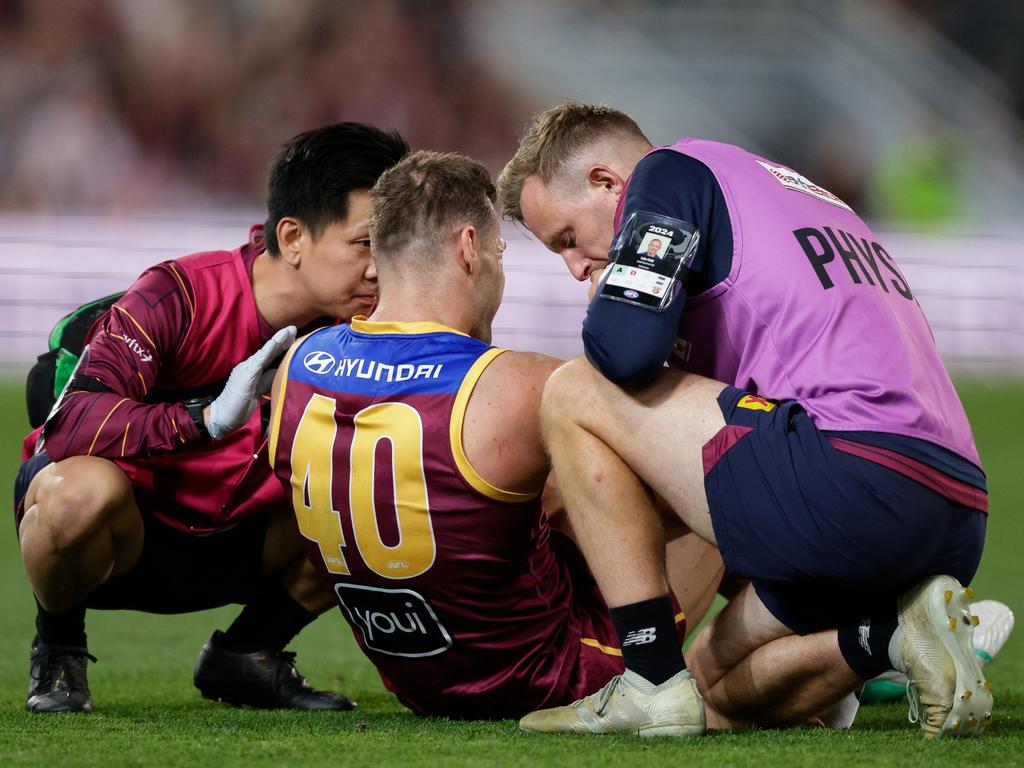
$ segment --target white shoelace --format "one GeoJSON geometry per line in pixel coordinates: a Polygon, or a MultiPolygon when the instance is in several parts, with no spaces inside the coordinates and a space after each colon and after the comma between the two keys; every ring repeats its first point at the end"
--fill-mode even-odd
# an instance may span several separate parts
{"type": "Polygon", "coordinates": [[[600,693],[594,713],[599,715],[603,714],[616,690],[622,682],[621,676],[617,676],[604,687],[600,693]]]}
{"type": "Polygon", "coordinates": [[[906,688],[909,705],[908,721],[915,724],[919,722],[920,718],[920,705],[918,693],[909,680],[906,688]]]}

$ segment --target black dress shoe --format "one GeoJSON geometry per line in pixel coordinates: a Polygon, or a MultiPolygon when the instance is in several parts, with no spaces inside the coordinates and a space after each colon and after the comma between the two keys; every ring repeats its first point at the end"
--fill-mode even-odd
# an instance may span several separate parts
{"type": "Polygon", "coordinates": [[[224,633],[218,630],[203,647],[198,656],[194,672],[194,684],[205,698],[235,705],[267,709],[330,710],[339,711],[355,709],[356,703],[344,695],[312,688],[295,668],[295,653],[282,651],[258,651],[245,653],[228,650],[223,643],[224,633]]]}

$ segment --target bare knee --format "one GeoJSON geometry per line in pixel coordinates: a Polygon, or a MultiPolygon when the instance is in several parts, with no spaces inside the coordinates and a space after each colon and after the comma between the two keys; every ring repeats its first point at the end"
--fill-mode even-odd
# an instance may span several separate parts
{"type": "Polygon", "coordinates": [[[544,388],[540,410],[542,426],[546,433],[574,423],[579,415],[585,412],[587,405],[593,401],[595,377],[600,376],[585,358],[581,357],[569,361],[558,368],[548,379],[544,388]]]}
{"type": "Polygon", "coordinates": [[[126,508],[135,510],[131,485],[123,471],[110,461],[93,457],[73,457],[50,466],[34,478],[26,496],[26,504],[31,510],[24,521],[34,526],[35,535],[44,539],[53,554],[63,555],[73,550],[78,543],[104,529],[116,525],[118,516],[126,514],[126,508]]]}

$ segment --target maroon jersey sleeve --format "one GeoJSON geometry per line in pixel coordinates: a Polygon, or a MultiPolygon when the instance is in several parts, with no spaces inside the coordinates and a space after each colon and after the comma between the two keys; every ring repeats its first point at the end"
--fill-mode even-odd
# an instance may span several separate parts
{"type": "Polygon", "coordinates": [[[76,374],[99,380],[110,392],[102,392],[68,389],[58,411],[45,426],[46,451],[55,461],[78,454],[117,458],[168,451],[202,437],[181,403],[144,403],[144,398],[156,383],[162,366],[172,359],[186,335],[194,313],[194,301],[187,275],[171,261],[147,270],[99,322],[89,342],[89,349],[76,374]]]}

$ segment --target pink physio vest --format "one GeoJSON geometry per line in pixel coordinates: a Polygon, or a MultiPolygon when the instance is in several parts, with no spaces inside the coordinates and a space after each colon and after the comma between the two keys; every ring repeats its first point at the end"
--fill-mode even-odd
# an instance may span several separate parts
{"type": "Polygon", "coordinates": [[[868,227],[843,201],[791,170],[728,144],[685,138],[667,149],[695,158],[712,170],[727,202],[734,246],[731,272],[724,281],[687,300],[678,332],[688,356],[685,369],[743,388],[772,400],[798,400],[821,430],[876,431],[923,439],[948,449],[979,466],[980,462],[967,417],[934,343],[933,335],[913,292],[892,257],[868,227]]]}

